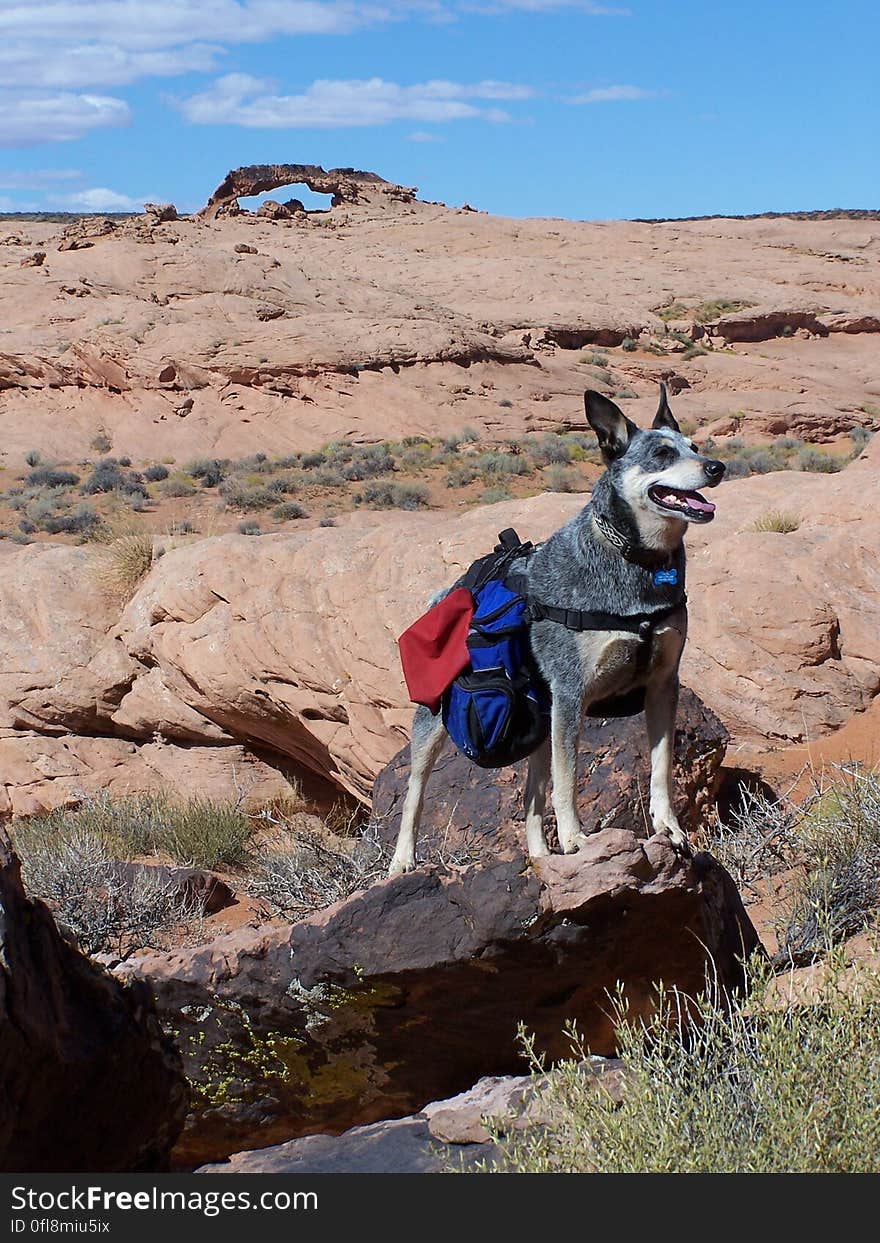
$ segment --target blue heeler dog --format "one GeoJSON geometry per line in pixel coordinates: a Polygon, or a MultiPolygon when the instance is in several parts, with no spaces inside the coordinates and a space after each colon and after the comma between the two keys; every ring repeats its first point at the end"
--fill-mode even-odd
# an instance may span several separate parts
{"type": "MultiPolygon", "coordinates": [[[[546,788],[552,772],[552,793],[559,843],[565,853],[575,852],[584,841],[576,805],[577,750],[583,717],[591,705],[636,691],[643,693],[651,766],[649,809],[654,832],[667,834],[676,848],[686,853],[690,847],[673,808],[671,773],[679,683],[678,670],[687,632],[684,535],[689,523],[711,522],[715,508],[696,489],[718,486],[725,472],[724,463],[702,456],[676,423],[662,385],[660,405],[650,430],[639,430],[612,401],[592,390],[584,394],[586,417],[595,434],[607,469],[597,481],[589,504],[525,559],[523,594],[540,603],[530,633],[533,658],[549,688],[552,699],[550,737],[530,756],[525,794],[525,833],[531,857],[549,854],[543,830],[546,788]],[[578,613],[591,619],[589,627],[569,626],[578,613]]],[[[426,782],[445,739],[442,717],[421,706],[415,711],[411,748],[411,773],[395,852],[389,871],[393,875],[415,867],[414,853],[426,782]]]]}

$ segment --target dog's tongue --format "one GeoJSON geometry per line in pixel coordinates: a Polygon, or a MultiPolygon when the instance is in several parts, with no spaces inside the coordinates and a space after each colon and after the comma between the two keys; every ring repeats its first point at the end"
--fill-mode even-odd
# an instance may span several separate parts
{"type": "Polygon", "coordinates": [[[716,508],[714,504],[705,500],[697,492],[692,493],[668,494],[665,500],[669,503],[675,503],[680,501],[684,501],[690,509],[700,512],[710,513],[714,513],[716,508]]]}

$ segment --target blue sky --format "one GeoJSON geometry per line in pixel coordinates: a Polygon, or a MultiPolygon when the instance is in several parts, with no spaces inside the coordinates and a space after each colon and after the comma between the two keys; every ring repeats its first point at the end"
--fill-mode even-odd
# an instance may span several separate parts
{"type": "Polygon", "coordinates": [[[596,0],[141,0],[0,0],[0,209],[126,209],[148,198],[173,201],[183,210],[199,208],[229,167],[264,161],[362,167],[421,190],[419,196],[515,216],[540,215],[588,219],[880,206],[880,110],[878,106],[879,7],[874,0],[709,3],[596,0]]]}

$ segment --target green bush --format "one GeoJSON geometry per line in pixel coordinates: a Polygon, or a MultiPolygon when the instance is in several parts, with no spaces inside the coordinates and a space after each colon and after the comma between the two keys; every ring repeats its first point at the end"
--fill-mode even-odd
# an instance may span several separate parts
{"type": "Polygon", "coordinates": [[[308,517],[307,511],[300,505],[295,502],[289,501],[276,506],[272,511],[272,515],[276,520],[281,521],[295,520],[308,517]]]}
{"type": "MultiPolygon", "coordinates": [[[[623,1073],[621,1104],[572,1061],[552,1069],[541,1095],[541,1114],[548,1122],[502,1141],[499,1172],[698,1173],[880,1173],[880,981],[869,971],[846,983],[841,963],[832,963],[819,984],[814,1005],[787,999],[784,989],[772,990],[761,967],[752,966],[753,994],[747,1002],[710,992],[695,1000],[661,990],[657,1017],[645,1022],[630,1019],[620,995],[611,1003],[623,1073]]],[[[583,1059],[588,1053],[573,1033],[573,1056],[583,1059]]],[[[542,1068],[527,1040],[536,1068],[542,1068]]]]}
{"type": "Polygon", "coordinates": [[[796,460],[797,470],[808,472],[829,473],[838,473],[842,468],[841,460],[807,446],[798,453],[796,460]]]}
{"type": "Polygon", "coordinates": [[[228,508],[241,511],[262,510],[271,509],[278,505],[278,493],[265,486],[251,487],[236,476],[231,476],[224,480],[219,489],[220,494],[228,508]]]}
{"type": "Polygon", "coordinates": [[[571,467],[555,464],[547,468],[544,477],[545,489],[551,492],[569,493],[577,491],[581,481],[581,477],[578,471],[571,467]]]}
{"type": "Polygon", "coordinates": [[[422,485],[414,484],[380,482],[368,485],[364,490],[363,495],[364,502],[374,508],[398,508],[404,510],[414,510],[428,506],[428,489],[422,485]]]}

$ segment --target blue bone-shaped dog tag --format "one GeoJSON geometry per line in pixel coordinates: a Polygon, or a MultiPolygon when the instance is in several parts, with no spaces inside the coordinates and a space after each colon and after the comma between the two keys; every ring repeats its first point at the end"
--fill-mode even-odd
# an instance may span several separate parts
{"type": "Polygon", "coordinates": [[[654,571],[653,578],[654,584],[658,586],[666,584],[671,585],[677,585],[678,579],[677,569],[671,568],[669,569],[658,569],[654,571]]]}

